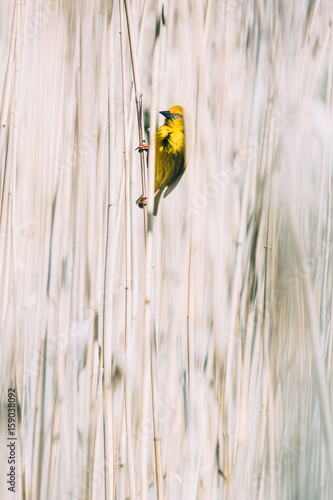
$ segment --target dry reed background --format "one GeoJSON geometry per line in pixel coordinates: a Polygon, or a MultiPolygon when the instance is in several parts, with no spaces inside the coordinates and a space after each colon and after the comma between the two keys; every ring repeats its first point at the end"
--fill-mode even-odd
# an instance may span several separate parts
{"type": "Polygon", "coordinates": [[[332,244],[331,227],[333,7],[332,1],[217,0],[177,1],[159,1],[64,0],[22,1],[2,0],[0,7],[0,54],[1,124],[0,138],[1,420],[0,498],[53,499],[153,499],[193,499],[331,499],[333,494],[332,337],[332,244]],[[144,108],[164,109],[179,103],[188,110],[188,170],[177,189],[161,203],[159,216],[154,219],[151,262],[145,257],[144,216],[134,203],[141,193],[140,156],[134,149],[139,143],[128,21],[131,25],[137,92],[143,95],[144,108]],[[7,388],[17,387],[17,495],[7,492],[7,388]],[[150,312],[156,325],[158,383],[154,372],[154,419],[152,411],[150,361],[150,312]],[[153,432],[160,438],[162,479],[157,486],[153,432]],[[151,308],[145,297],[152,283],[151,308]]]}

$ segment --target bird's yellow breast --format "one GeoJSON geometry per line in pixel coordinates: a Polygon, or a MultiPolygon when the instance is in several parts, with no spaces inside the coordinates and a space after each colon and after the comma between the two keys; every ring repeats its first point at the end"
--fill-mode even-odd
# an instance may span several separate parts
{"type": "Polygon", "coordinates": [[[155,182],[155,192],[158,188],[163,189],[178,177],[184,171],[185,155],[185,139],[183,129],[179,129],[167,125],[163,125],[158,130],[156,134],[155,182]]]}

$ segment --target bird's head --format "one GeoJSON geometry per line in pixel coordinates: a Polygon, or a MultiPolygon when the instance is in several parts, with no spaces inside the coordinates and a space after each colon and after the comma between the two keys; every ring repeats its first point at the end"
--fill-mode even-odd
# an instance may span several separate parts
{"type": "Polygon", "coordinates": [[[176,105],[171,107],[168,111],[160,111],[160,115],[161,113],[165,118],[165,125],[180,130],[184,131],[184,108],[181,106],[176,105]]]}

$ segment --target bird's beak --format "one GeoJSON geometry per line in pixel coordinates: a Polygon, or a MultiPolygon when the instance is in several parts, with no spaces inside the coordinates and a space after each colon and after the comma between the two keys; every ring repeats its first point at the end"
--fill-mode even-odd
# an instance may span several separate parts
{"type": "Polygon", "coordinates": [[[159,113],[163,115],[166,119],[172,119],[172,113],[169,111],[160,111],[159,113]]]}

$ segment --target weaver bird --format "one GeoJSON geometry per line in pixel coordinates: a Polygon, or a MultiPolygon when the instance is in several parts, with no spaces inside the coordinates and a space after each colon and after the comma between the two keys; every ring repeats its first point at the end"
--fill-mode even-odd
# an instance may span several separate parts
{"type": "MultiPolygon", "coordinates": [[[[159,203],[164,190],[167,188],[164,194],[164,198],[170,194],[177,185],[185,171],[185,143],[184,120],[184,109],[180,106],[175,105],[168,110],[159,112],[165,117],[165,123],[156,131],[155,160],[155,169],[154,208],[153,215],[157,215],[159,203]]],[[[142,194],[136,202],[140,208],[147,204],[147,197],[142,194]]],[[[141,150],[148,150],[149,146],[145,144],[141,144],[138,149],[141,150]]]]}

